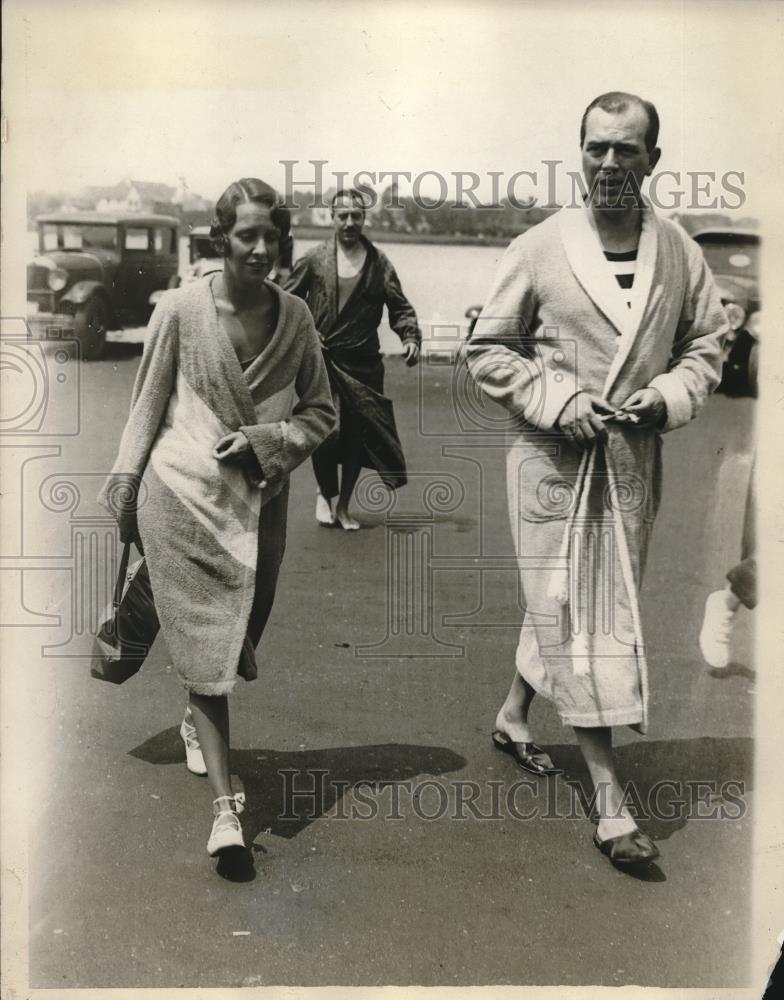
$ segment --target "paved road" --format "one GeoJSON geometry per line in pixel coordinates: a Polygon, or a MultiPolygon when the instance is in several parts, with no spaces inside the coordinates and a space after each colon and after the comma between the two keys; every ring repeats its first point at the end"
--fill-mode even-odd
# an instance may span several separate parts
{"type": "MultiPolygon", "coordinates": [[[[99,550],[91,573],[71,571],[73,539],[95,530],[94,490],[115,451],[138,358],[132,347],[117,345],[104,362],[80,368],[62,364],[71,390],[51,403],[65,420],[79,379],[80,433],[18,471],[27,494],[27,549],[55,569],[25,576],[19,613],[40,651],[29,664],[35,810],[31,837],[30,984],[40,988],[125,986],[589,984],[732,987],[745,983],[749,946],[753,683],[748,617],[742,622],[734,667],[717,677],[702,666],[695,641],[703,603],[737,553],[754,403],[715,397],[697,423],[665,440],[665,491],[643,596],[652,685],[652,720],[647,739],[620,731],[619,763],[644,803],[657,779],[674,781],[663,800],[684,796],[684,807],[642,824],[659,839],[663,859],[648,881],[616,872],[591,845],[592,826],[575,808],[574,786],[588,783],[570,734],[545,702],[535,706],[537,732],[568,773],[554,785],[519,786],[511,806],[506,796],[519,774],[491,746],[488,734],[510,679],[520,613],[505,510],[502,449],[485,435],[470,434],[472,403],[456,412],[450,368],[424,365],[416,374],[391,360],[388,379],[414,479],[391,514],[366,490],[363,530],[353,535],[317,527],[312,517],[314,486],[308,467],[293,478],[288,549],[275,609],[260,651],[261,678],[232,697],[233,772],[250,800],[244,825],[254,864],[223,872],[204,853],[211,817],[207,782],[187,774],[177,733],[184,697],[158,646],[141,675],[117,690],[88,678],[86,635],[74,634],[70,592],[107,571],[99,550]],[[739,807],[725,786],[723,821],[699,819],[730,779],[744,785],[739,807]],[[52,499],[54,473],[68,474],[81,498],[52,499]],[[325,772],[323,795],[291,797],[317,776],[325,772]],[[391,565],[410,587],[389,591],[391,565]],[[42,612],[61,615],[60,627],[40,625],[42,612]],[[406,601],[417,623],[406,631],[406,601]]],[[[100,602],[105,589],[93,582],[81,602],[100,602]]]]}

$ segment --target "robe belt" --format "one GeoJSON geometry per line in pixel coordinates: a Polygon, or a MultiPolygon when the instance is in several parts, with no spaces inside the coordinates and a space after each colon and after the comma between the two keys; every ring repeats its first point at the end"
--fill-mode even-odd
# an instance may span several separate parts
{"type": "MultiPolygon", "coordinates": [[[[552,571],[547,592],[549,598],[566,608],[569,604],[569,595],[577,593],[579,582],[579,565],[572,552],[573,530],[575,522],[586,514],[591,478],[595,467],[597,450],[604,445],[594,443],[590,449],[583,454],[577,473],[576,491],[577,501],[567,519],[558,556],[559,566],[552,571]]],[[[611,505],[616,532],[619,559],[623,577],[629,598],[635,638],[635,654],[638,659],[644,657],[638,595],[622,513],[617,504],[611,501],[611,505]]],[[[587,638],[583,629],[573,633],[573,619],[570,628],[573,654],[572,659],[573,673],[578,676],[590,675],[590,656],[587,638]]],[[[616,495],[617,480],[609,452],[605,448],[605,457],[610,498],[616,495]]]]}

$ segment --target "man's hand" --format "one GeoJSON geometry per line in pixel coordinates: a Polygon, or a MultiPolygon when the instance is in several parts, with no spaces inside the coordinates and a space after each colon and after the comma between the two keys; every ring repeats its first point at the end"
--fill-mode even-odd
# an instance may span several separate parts
{"type": "Polygon", "coordinates": [[[645,428],[660,427],[665,422],[667,415],[667,408],[664,398],[659,390],[650,386],[636,391],[630,395],[621,407],[622,411],[638,417],[637,423],[629,425],[640,429],[645,428]]]}
{"type": "Polygon", "coordinates": [[[418,364],[420,353],[420,349],[418,344],[412,341],[410,341],[405,344],[405,362],[407,366],[412,367],[418,364]]]}
{"type": "Polygon", "coordinates": [[[596,441],[604,442],[607,438],[607,429],[601,418],[602,414],[609,415],[617,411],[606,400],[591,395],[581,390],[567,402],[557,421],[557,428],[581,447],[588,448],[596,441]]]}
{"type": "Polygon", "coordinates": [[[245,434],[241,431],[236,431],[224,436],[218,441],[213,450],[213,457],[220,461],[239,461],[250,452],[250,443],[245,434]]]}

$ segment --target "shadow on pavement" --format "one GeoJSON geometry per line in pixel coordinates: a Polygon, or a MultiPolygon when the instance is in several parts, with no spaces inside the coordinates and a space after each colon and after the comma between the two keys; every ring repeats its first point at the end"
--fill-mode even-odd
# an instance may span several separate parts
{"type": "MultiPolygon", "coordinates": [[[[246,842],[252,843],[261,831],[291,839],[333,808],[347,791],[360,785],[375,788],[410,780],[420,775],[434,776],[463,769],[467,763],[465,758],[447,748],[401,744],[382,744],[351,747],[281,751],[270,749],[232,749],[231,770],[240,777],[248,800],[242,819],[246,842]]],[[[173,727],[154,736],[128,753],[132,756],[152,764],[182,764],[184,758],[182,742],[177,728],[173,727]]]]}
{"type": "Polygon", "coordinates": [[[750,668],[745,664],[733,661],[726,668],[710,668],[707,672],[712,678],[723,679],[733,676],[740,676],[753,681],[756,680],[757,675],[756,670],[750,668]]]}
{"type": "MultiPolygon", "coordinates": [[[[249,844],[262,831],[290,839],[333,808],[349,790],[364,785],[376,788],[422,777],[462,771],[468,763],[464,757],[444,747],[401,744],[378,745],[286,751],[265,748],[232,750],[232,771],[240,776],[248,800],[243,824],[249,844]]],[[[634,742],[615,748],[618,774],[627,791],[627,802],[643,831],[655,840],[667,840],[690,820],[743,819],[747,808],[745,795],[752,790],[753,764],[753,739],[745,737],[725,738],[701,737],[666,741],[634,742]]],[[[592,814],[592,784],[577,745],[550,745],[546,748],[565,775],[558,780],[559,812],[576,819],[592,814]]],[[[176,727],[170,727],[130,751],[130,755],[152,764],[182,764],[182,743],[176,727]]],[[[508,782],[517,781],[523,773],[509,761],[508,782]]]]}
{"type": "Polygon", "coordinates": [[[216,868],[217,874],[228,881],[235,882],[250,882],[256,878],[256,871],[252,852],[246,848],[233,850],[225,853],[219,857],[216,868]]]}
{"type": "MultiPolygon", "coordinates": [[[[701,737],[666,741],[637,742],[615,747],[618,777],[627,790],[627,802],[636,816],[640,829],[655,840],[666,840],[693,819],[700,820],[723,818],[741,820],[746,812],[745,796],[753,787],[753,739],[746,737],[721,738],[701,737]]],[[[590,811],[592,787],[586,767],[577,746],[548,744],[547,749],[557,766],[564,768],[563,781],[571,786],[586,814],[590,811]]]]}
{"type": "Polygon", "coordinates": [[[621,866],[613,863],[614,867],[625,875],[642,882],[657,883],[667,882],[666,875],[657,863],[651,862],[646,864],[621,866]]]}

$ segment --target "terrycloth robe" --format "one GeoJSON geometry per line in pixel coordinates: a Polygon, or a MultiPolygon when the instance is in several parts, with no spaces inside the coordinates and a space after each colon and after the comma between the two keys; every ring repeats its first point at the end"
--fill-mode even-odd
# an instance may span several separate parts
{"type": "MultiPolygon", "coordinates": [[[[116,514],[119,494],[138,492],[138,521],[161,626],[173,662],[186,688],[200,694],[223,695],[231,690],[238,674],[249,680],[258,675],[252,643],[248,637],[250,612],[267,615],[271,599],[253,600],[266,567],[257,565],[258,552],[265,552],[265,539],[259,539],[259,526],[271,521],[273,530],[285,531],[285,490],[289,475],[333,429],[335,414],[318,338],[306,305],[268,282],[279,301],[279,320],[270,342],[243,373],[232,343],[220,325],[212,288],[214,274],[165,294],[153,313],[117,459],[99,499],[116,514]],[[217,461],[211,453],[220,437],[241,429],[250,441],[254,457],[242,466],[217,461]],[[263,507],[276,515],[268,520],[262,516],[263,507]]],[[[282,544],[268,550],[282,556],[282,544]]],[[[256,640],[260,629],[251,626],[256,640]]]]}
{"type": "Polygon", "coordinates": [[[307,301],[321,338],[333,392],[340,415],[341,431],[321,448],[329,449],[335,460],[340,461],[339,437],[350,422],[352,431],[360,434],[364,447],[363,466],[376,469],[387,486],[394,488],[406,484],[405,462],[396,427],[392,403],[383,393],[384,368],[380,353],[378,330],[386,304],[390,325],[404,343],[421,343],[421,335],[414,309],[404,295],[397,273],[388,258],[366,238],[362,238],[367,254],[359,279],[342,309],[338,312],[338,282],[336,236],[311,250],[298,261],[285,284],[287,290],[307,301]]]}
{"type": "Polygon", "coordinates": [[[667,406],[666,432],[692,420],[720,379],[722,345],[729,328],[718,293],[698,245],[679,227],[645,207],[630,309],[606,259],[586,207],[565,209],[516,239],[506,251],[494,286],[464,353],[471,375],[486,393],[509,411],[512,426],[507,468],[509,510],[526,607],[516,658],[517,668],[536,690],[553,700],[564,723],[582,727],[629,725],[643,732],[647,729],[648,677],[641,629],[638,597],[650,530],[658,507],[661,488],[661,436],[655,430],[608,423],[609,443],[585,452],[555,429],[566,402],[582,389],[620,407],[634,390],[649,386],[659,389],[667,406]]]}

